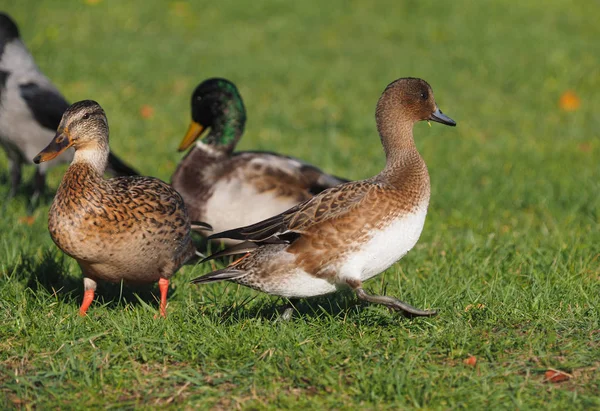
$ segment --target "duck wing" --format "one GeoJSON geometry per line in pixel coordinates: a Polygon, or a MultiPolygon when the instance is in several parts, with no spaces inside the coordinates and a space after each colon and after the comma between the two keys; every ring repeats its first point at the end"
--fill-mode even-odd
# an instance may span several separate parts
{"type": "Polygon", "coordinates": [[[350,180],[325,173],[317,167],[307,163],[303,163],[299,170],[299,171],[309,183],[309,191],[314,195],[319,193],[329,188],[334,187],[349,182],[350,180]]]}
{"type": "Polygon", "coordinates": [[[343,217],[361,206],[368,197],[383,189],[379,184],[368,180],[350,182],[326,190],[306,201],[282,213],[257,223],[247,226],[230,230],[212,235],[208,239],[224,238],[262,243],[290,243],[299,236],[309,231],[314,226],[343,217]]]}
{"type": "Polygon", "coordinates": [[[232,161],[236,165],[236,169],[245,169],[246,178],[254,183],[260,191],[276,190],[289,196],[297,196],[299,201],[303,201],[310,196],[317,194],[327,189],[349,181],[349,180],[331,175],[326,173],[319,168],[296,158],[266,151],[246,151],[233,154],[232,161]]]}
{"type": "Polygon", "coordinates": [[[34,82],[29,82],[19,85],[20,95],[26,103],[33,116],[38,123],[45,128],[52,130],[57,130],[64,112],[69,106],[68,102],[56,90],[48,88],[34,82]]]}

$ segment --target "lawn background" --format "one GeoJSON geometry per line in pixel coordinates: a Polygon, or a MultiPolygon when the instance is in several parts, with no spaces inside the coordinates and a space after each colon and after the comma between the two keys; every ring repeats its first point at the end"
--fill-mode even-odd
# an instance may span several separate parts
{"type": "MultiPolygon", "coordinates": [[[[440,108],[459,123],[456,128],[420,123],[415,128],[416,142],[431,171],[432,197],[425,229],[417,246],[398,264],[367,284],[370,291],[397,296],[416,306],[439,308],[439,317],[407,321],[382,307],[359,304],[351,294],[342,294],[302,302],[292,323],[275,322],[282,301],[229,283],[196,287],[187,281],[210,270],[209,264],[183,268],[172,280],[167,321],[154,320],[156,287],[143,290],[103,285],[86,319],[76,315],[83,294],[79,267],[55,247],[46,231],[49,200],[28,219],[25,215],[30,185],[14,200],[3,204],[0,226],[0,407],[57,408],[156,406],[214,408],[403,408],[448,409],[600,408],[600,230],[600,117],[598,113],[600,97],[600,8],[596,2],[578,1],[318,1],[193,2],[92,0],[78,1],[5,0],[2,6],[18,23],[24,40],[40,66],[69,100],[96,99],[108,113],[112,149],[145,174],[168,180],[182,155],[175,150],[189,122],[189,97],[196,84],[212,75],[228,78],[238,84],[248,111],[247,131],[238,148],[272,150],[300,157],[336,174],[358,180],[378,173],[385,161],[375,128],[374,107],[384,87],[399,76],[418,76],[431,83],[440,108]],[[573,378],[560,384],[544,381],[547,369],[566,371],[573,378]],[[478,359],[475,368],[464,363],[470,355],[478,359]]],[[[8,194],[7,158],[0,153],[0,198],[8,194]]],[[[60,182],[64,166],[50,171],[49,183],[53,191],[60,182]]]]}

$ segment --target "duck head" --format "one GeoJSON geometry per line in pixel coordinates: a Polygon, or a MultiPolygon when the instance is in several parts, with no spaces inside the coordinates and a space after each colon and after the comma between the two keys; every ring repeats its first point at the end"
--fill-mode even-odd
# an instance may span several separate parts
{"type": "Polygon", "coordinates": [[[400,122],[413,123],[420,121],[433,121],[450,126],[456,126],[456,122],[442,112],[437,105],[434,98],[433,92],[429,84],[424,80],[417,78],[401,78],[388,85],[379,100],[376,113],[378,125],[382,125],[400,122]]]}
{"type": "Polygon", "coordinates": [[[108,156],[108,139],[109,131],[107,118],[105,113],[101,106],[96,102],[91,100],[85,100],[73,104],[67,109],[63,115],[55,136],[48,146],[41,151],[33,160],[37,164],[54,159],[56,157],[64,151],[71,147],[78,151],[106,152],[108,156]]]}
{"type": "Polygon", "coordinates": [[[400,78],[387,86],[379,99],[376,110],[376,117],[377,127],[388,162],[398,154],[404,152],[405,149],[414,149],[413,126],[417,121],[434,121],[451,126],[455,126],[456,122],[441,112],[436,103],[430,85],[422,79],[414,78],[400,78]]]}
{"type": "Polygon", "coordinates": [[[180,144],[178,150],[181,151],[185,150],[199,138],[205,129],[210,128],[210,132],[202,139],[203,143],[226,149],[232,151],[243,132],[246,119],[246,114],[244,104],[237,88],[232,82],[221,78],[211,78],[199,84],[192,94],[191,107],[192,121],[186,134],[180,144]]]}

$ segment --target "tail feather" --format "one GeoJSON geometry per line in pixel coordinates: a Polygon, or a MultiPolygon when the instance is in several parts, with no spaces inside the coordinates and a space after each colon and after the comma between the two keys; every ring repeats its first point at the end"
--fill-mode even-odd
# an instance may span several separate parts
{"type": "Polygon", "coordinates": [[[327,189],[338,185],[344,183],[349,182],[349,180],[334,175],[328,174],[324,172],[320,169],[314,166],[308,164],[304,164],[301,168],[302,174],[307,178],[310,183],[309,190],[311,194],[315,195],[327,189]]]}
{"type": "Polygon", "coordinates": [[[140,175],[139,172],[128,165],[122,160],[111,152],[110,151],[109,155],[107,167],[107,171],[116,176],[136,176],[140,175]]]}
{"type": "Polygon", "coordinates": [[[352,180],[337,176],[333,175],[328,175],[327,179],[325,180],[327,181],[331,184],[336,185],[347,183],[352,181],[352,180]]]}
{"type": "Polygon", "coordinates": [[[220,257],[232,255],[243,254],[250,252],[258,248],[258,245],[252,242],[244,242],[230,247],[218,252],[214,253],[207,257],[202,260],[201,262],[209,261],[220,257]]]}
{"type": "Polygon", "coordinates": [[[244,240],[263,241],[276,234],[280,231],[284,220],[284,213],[269,218],[254,224],[247,226],[233,229],[214,234],[208,237],[209,240],[224,238],[238,240],[244,240]]]}
{"type": "Polygon", "coordinates": [[[310,190],[313,195],[332,187],[345,183],[350,182],[350,180],[340,177],[333,175],[322,173],[324,174],[320,175],[315,184],[311,186],[310,190]]]}
{"type": "Polygon", "coordinates": [[[194,231],[213,231],[213,229],[211,225],[207,223],[200,221],[192,221],[191,224],[191,229],[194,231]]]}
{"type": "Polygon", "coordinates": [[[190,281],[192,282],[190,283],[201,284],[216,282],[220,281],[233,280],[240,277],[244,276],[246,273],[243,271],[236,270],[229,268],[224,268],[219,270],[214,271],[203,276],[198,277],[190,281]]]}
{"type": "Polygon", "coordinates": [[[240,229],[231,229],[233,230],[228,230],[210,235],[207,240],[212,240],[224,238],[225,239],[241,240],[245,240],[245,238],[241,232],[240,234],[240,229]]]}

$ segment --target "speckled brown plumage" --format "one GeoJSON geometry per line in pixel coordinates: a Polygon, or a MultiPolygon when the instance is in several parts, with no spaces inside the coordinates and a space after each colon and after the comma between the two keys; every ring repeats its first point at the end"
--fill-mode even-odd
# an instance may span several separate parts
{"type": "Polygon", "coordinates": [[[202,141],[194,145],[180,163],[172,177],[172,184],[182,196],[187,206],[192,220],[208,222],[218,232],[258,221],[283,211],[309,198],[313,195],[348,180],[332,176],[311,165],[294,158],[268,152],[247,151],[234,153],[234,148],[243,132],[246,119],[245,109],[240,95],[234,84],[224,79],[209,79],[200,84],[192,95],[192,125],[179,149],[186,149],[206,127],[211,130],[202,141]]]}
{"type": "Polygon", "coordinates": [[[99,176],[86,164],[74,164],[66,172],[49,213],[49,230],[54,241],[65,253],[89,266],[88,274],[92,279],[116,282],[122,280],[133,283],[157,282],[160,277],[169,278],[176,269],[196,253],[189,238],[189,223],[181,197],[169,186],[157,179],[141,177],[128,177],[105,180],[99,176]],[[169,263],[157,267],[152,263],[140,266],[140,259],[147,263],[152,260],[167,261],[169,263]],[[110,270],[97,270],[95,266],[106,266],[104,259],[110,259],[110,270]]]}
{"type": "MultiPolygon", "coordinates": [[[[49,231],[55,244],[67,254],[77,260],[83,272],[86,292],[95,290],[97,281],[126,282],[133,284],[159,282],[165,302],[168,279],[185,263],[195,257],[196,251],[190,237],[190,221],[182,198],[173,188],[158,179],[147,177],[124,177],[104,179],[102,175],[108,153],[108,127],[104,113],[97,103],[88,101],[73,104],[65,113],[55,139],[35,160],[43,161],[45,156],[52,155],[59,149],[72,145],[76,149],[74,160],[64,175],[49,212],[49,231]]],[[[160,311],[164,315],[164,303],[160,311]]]]}
{"type": "Polygon", "coordinates": [[[414,123],[421,120],[431,120],[454,126],[454,121],[441,113],[436,104],[430,86],[421,79],[406,78],[397,80],[386,88],[377,105],[376,116],[378,129],[386,155],[386,167],[376,176],[366,180],[346,183],[324,191],[312,198],[278,215],[252,225],[216,234],[209,238],[230,238],[244,242],[228,251],[219,252],[215,255],[247,253],[227,267],[194,280],[199,283],[230,280],[272,294],[288,297],[310,297],[334,292],[340,287],[351,287],[362,300],[383,304],[408,315],[431,316],[436,312],[418,309],[391,297],[369,295],[362,289],[362,282],[380,273],[405,255],[418,240],[424,223],[430,196],[430,183],[427,168],[414,143],[412,132],[414,123]]]}

